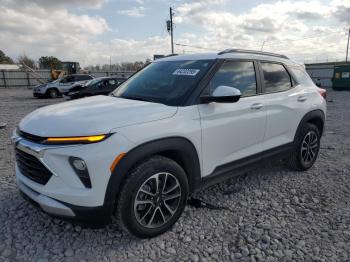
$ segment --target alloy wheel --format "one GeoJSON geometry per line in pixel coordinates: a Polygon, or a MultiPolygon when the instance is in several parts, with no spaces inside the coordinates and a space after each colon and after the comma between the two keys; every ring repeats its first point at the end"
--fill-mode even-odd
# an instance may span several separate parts
{"type": "Polygon", "coordinates": [[[149,228],[158,228],[164,225],[171,219],[178,209],[181,197],[181,187],[177,178],[173,174],[165,172],[155,174],[150,177],[142,184],[137,193],[134,202],[134,211],[137,221],[143,226],[149,228]]]}
{"type": "Polygon", "coordinates": [[[317,155],[318,149],[318,137],[315,131],[309,131],[305,136],[302,142],[301,147],[301,157],[304,164],[308,165],[314,161],[317,155]]]}

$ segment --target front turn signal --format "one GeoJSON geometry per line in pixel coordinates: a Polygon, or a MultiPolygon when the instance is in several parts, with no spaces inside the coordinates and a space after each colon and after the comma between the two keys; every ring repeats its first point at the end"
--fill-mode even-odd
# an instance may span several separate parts
{"type": "Polygon", "coordinates": [[[50,137],[44,140],[44,143],[47,144],[84,144],[100,142],[107,138],[109,136],[105,135],[96,135],[92,136],[88,136],[70,137],[50,137]]]}

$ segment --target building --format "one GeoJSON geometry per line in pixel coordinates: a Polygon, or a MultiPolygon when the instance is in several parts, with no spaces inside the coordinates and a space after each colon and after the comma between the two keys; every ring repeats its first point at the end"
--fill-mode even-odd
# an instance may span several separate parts
{"type": "Polygon", "coordinates": [[[350,62],[327,62],[323,63],[319,63],[305,64],[306,70],[312,79],[315,83],[319,83],[323,87],[329,88],[333,87],[333,83],[332,80],[334,76],[334,71],[335,67],[344,66],[350,66],[350,62]]]}

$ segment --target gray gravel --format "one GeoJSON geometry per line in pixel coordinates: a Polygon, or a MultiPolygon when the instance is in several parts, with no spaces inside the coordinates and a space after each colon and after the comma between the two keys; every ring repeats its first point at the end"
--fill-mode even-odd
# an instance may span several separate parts
{"type": "Polygon", "coordinates": [[[350,261],[350,115],[349,110],[350,92],[328,92],[328,114],[326,134],[322,141],[322,147],[318,160],[312,170],[302,173],[288,171],[279,163],[269,164],[238,179],[232,179],[197,193],[197,197],[221,206],[229,207],[229,210],[219,210],[199,209],[187,206],[182,217],[170,231],[156,238],[149,240],[140,240],[129,236],[118,230],[117,225],[110,225],[102,229],[87,229],[50,217],[34,208],[20,197],[15,185],[14,170],[14,154],[9,139],[12,131],[22,117],[36,108],[49,104],[61,102],[64,100],[33,99],[29,90],[10,90],[0,89],[0,122],[6,122],[7,126],[0,131],[0,261],[106,261],[110,260],[117,261],[127,260],[132,261],[237,261],[303,261],[350,261]]]}

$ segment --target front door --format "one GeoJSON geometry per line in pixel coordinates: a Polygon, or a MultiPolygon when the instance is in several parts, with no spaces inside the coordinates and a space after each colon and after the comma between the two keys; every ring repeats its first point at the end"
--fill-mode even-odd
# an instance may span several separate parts
{"type": "Polygon", "coordinates": [[[203,176],[209,175],[218,167],[232,162],[261,152],[265,129],[266,119],[266,111],[261,97],[258,93],[258,87],[255,66],[253,61],[225,61],[209,83],[207,91],[211,93],[220,85],[230,86],[240,90],[242,94],[241,99],[235,103],[218,103],[200,104],[198,107],[201,119],[202,135],[202,142],[203,176]]]}

